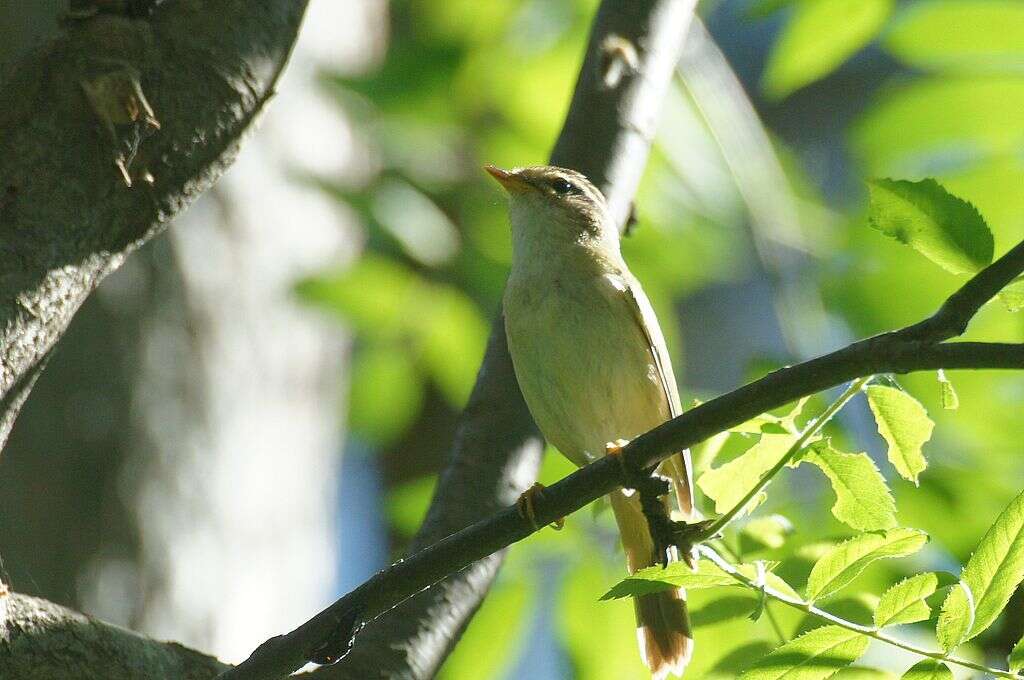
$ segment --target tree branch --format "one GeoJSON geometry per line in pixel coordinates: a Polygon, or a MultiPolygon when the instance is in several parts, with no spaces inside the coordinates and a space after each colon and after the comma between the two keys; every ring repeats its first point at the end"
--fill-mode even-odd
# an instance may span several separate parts
{"type": "Polygon", "coordinates": [[[227,666],[213,658],[174,643],[158,642],[112,625],[101,622],[42,599],[8,592],[0,585],[0,677],[24,680],[49,680],[71,676],[77,680],[141,680],[152,678],[167,680],[197,680],[214,677],[227,666]]]}
{"type": "Polygon", "coordinates": [[[23,59],[0,86],[0,447],[5,442],[19,410],[49,352],[91,290],[132,251],[153,236],[215,180],[233,160],[242,135],[268,101],[294,41],[307,0],[196,0],[162,3],[152,16],[136,18],[107,13],[67,22],[60,37],[23,59]]]}
{"type": "Polygon", "coordinates": [[[626,484],[629,470],[649,468],[670,455],[775,408],[842,383],[873,374],[943,369],[1024,369],[1024,344],[937,342],[956,334],[955,328],[964,328],[979,308],[1000,291],[1000,287],[1024,271],[1024,241],[957,290],[931,318],[903,329],[870,338],[821,357],[779,370],[741,388],[700,405],[642,435],[623,448],[621,456],[600,458],[552,485],[535,499],[535,524],[511,507],[456,533],[387,568],[290,633],[265,642],[247,661],[221,677],[255,679],[274,678],[298,668],[324,641],[339,633],[338,624],[350,617],[369,622],[408,597],[469,564],[502,549],[626,484]]]}
{"type": "MultiPolygon", "coordinates": [[[[664,95],[670,85],[694,4],[693,0],[604,0],[597,12],[567,118],[550,158],[552,163],[573,168],[587,174],[606,195],[616,220],[624,227],[630,212],[633,197],[646,163],[664,95]],[[605,71],[625,66],[616,62],[624,57],[608,47],[609,36],[619,36],[618,46],[637,50],[636,72],[626,70],[620,81],[610,86],[605,71]]],[[[414,553],[508,505],[536,480],[543,444],[520,393],[508,354],[503,319],[496,319],[472,395],[458,425],[450,457],[440,477],[426,518],[410,547],[414,553]]],[[[361,679],[386,675],[424,679],[433,677],[486,595],[504,558],[499,551],[452,575],[369,624],[359,635],[358,643],[340,663],[317,672],[321,677],[361,679]]],[[[277,668],[303,663],[297,655],[277,668]]]]}

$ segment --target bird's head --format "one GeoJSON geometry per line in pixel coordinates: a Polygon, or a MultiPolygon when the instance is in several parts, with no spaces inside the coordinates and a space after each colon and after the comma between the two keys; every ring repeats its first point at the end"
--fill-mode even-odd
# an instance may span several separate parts
{"type": "Polygon", "coordinates": [[[613,246],[617,251],[618,231],[611,225],[604,196],[585,176],[576,171],[554,166],[538,166],[505,170],[489,165],[484,168],[505,188],[510,198],[510,218],[516,250],[524,254],[535,249],[518,247],[524,240],[535,246],[550,247],[578,245],[591,246],[613,246]]]}

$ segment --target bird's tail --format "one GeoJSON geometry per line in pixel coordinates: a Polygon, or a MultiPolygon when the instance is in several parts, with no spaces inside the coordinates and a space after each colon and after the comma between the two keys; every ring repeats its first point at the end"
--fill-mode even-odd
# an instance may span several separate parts
{"type": "MultiPolygon", "coordinates": [[[[671,673],[681,677],[692,653],[693,643],[686,606],[685,593],[682,589],[673,589],[634,598],[638,641],[642,658],[652,675],[653,680],[663,680],[671,673]]],[[[621,490],[611,493],[611,504],[619,527],[622,543],[627,560],[627,567],[630,574],[642,568],[654,565],[657,561],[647,523],[636,494],[627,497],[621,490]]]]}

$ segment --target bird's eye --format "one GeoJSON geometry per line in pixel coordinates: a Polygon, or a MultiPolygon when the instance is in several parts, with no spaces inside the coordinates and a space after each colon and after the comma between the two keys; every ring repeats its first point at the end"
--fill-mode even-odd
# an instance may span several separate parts
{"type": "Polygon", "coordinates": [[[575,185],[563,178],[558,178],[551,181],[551,186],[556,193],[561,194],[567,194],[576,190],[575,185]]]}

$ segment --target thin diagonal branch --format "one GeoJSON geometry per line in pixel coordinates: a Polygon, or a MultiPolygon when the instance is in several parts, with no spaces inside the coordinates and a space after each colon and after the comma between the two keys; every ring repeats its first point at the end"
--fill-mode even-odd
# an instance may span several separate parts
{"type": "MultiPolygon", "coordinates": [[[[523,517],[511,507],[460,531],[382,571],[289,634],[265,642],[247,662],[224,674],[223,678],[275,678],[284,669],[283,658],[297,666],[314,654],[318,643],[337,633],[338,622],[354,615],[361,620],[372,620],[413,594],[469,564],[521,540],[546,525],[576,511],[627,482],[627,469],[646,469],[673,454],[772,409],[848,381],[874,374],[943,369],[1024,369],[1024,344],[978,343],[944,343],[920,339],[934,336],[927,321],[864,340],[819,358],[779,370],[730,393],[704,403],[637,438],[624,447],[621,457],[604,457],[580,469],[546,489],[534,503],[535,523],[523,517]]],[[[1024,243],[1020,244],[955,292],[931,319],[941,319],[934,325],[944,329],[947,318],[965,322],[1000,290],[997,285],[1011,280],[1024,271],[1024,243]]]]}

